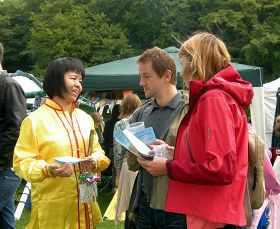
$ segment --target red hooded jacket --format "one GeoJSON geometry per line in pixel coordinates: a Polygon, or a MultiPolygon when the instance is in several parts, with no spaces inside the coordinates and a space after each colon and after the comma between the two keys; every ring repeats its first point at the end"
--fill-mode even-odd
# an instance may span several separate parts
{"type": "Polygon", "coordinates": [[[181,213],[196,216],[208,221],[236,225],[245,225],[246,222],[243,204],[248,168],[248,136],[246,115],[243,109],[249,105],[253,97],[253,89],[251,83],[243,80],[235,69],[231,65],[214,75],[208,82],[198,81],[190,81],[190,106],[188,112],[182,121],[179,128],[175,148],[174,159],[167,162],[167,168],[170,181],[167,197],[166,207],[166,211],[181,213]]]}

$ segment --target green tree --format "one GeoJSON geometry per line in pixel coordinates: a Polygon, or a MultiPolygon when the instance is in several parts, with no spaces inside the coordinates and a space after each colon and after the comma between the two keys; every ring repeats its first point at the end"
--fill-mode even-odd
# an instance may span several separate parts
{"type": "Polygon", "coordinates": [[[228,46],[233,61],[263,67],[266,75],[277,76],[280,69],[279,61],[280,19],[279,12],[280,4],[279,0],[191,0],[187,1],[182,0],[82,0],[6,0],[0,2],[0,26],[1,42],[5,44],[6,53],[3,65],[10,71],[18,69],[29,71],[31,69],[35,70],[34,74],[42,71],[50,60],[57,57],[69,55],[79,57],[88,66],[118,59],[141,53],[145,49],[155,46],[164,47],[181,45],[176,40],[183,41],[195,31],[209,31],[221,37],[228,46]]]}
{"type": "Polygon", "coordinates": [[[110,24],[104,14],[97,14],[94,8],[89,6],[88,4],[78,4],[71,0],[57,0],[55,1],[47,1],[41,5],[41,13],[32,15],[34,26],[31,30],[31,37],[29,42],[27,51],[32,57],[35,64],[33,69],[40,70],[45,69],[49,61],[55,58],[63,56],[74,56],[80,58],[86,66],[97,64],[122,57],[131,51],[128,41],[120,26],[116,25],[110,24]]]}
{"type": "Polygon", "coordinates": [[[119,1],[111,0],[97,0],[96,6],[98,11],[105,13],[112,22],[119,22],[126,33],[132,45],[139,53],[148,48],[155,46],[163,47],[172,46],[180,46],[176,40],[177,39],[185,38],[186,36],[192,33],[195,29],[197,24],[197,20],[192,20],[193,13],[192,12],[188,1],[182,0],[175,0],[171,1],[167,0],[118,0],[119,1]]]}
{"type": "Polygon", "coordinates": [[[244,46],[250,41],[252,33],[253,27],[257,22],[257,16],[258,8],[261,6],[254,1],[256,0],[238,0],[224,1],[214,0],[210,2],[205,0],[193,0],[192,4],[198,12],[199,18],[198,17],[199,24],[197,29],[211,32],[219,36],[224,40],[228,47],[230,53],[233,58],[233,61],[245,63],[245,59],[243,54],[241,51],[244,46]]]}
{"type": "Polygon", "coordinates": [[[181,0],[174,1],[168,1],[162,4],[165,8],[160,25],[160,33],[153,43],[153,44],[161,46],[161,47],[174,46],[180,47],[182,42],[190,35],[196,30],[198,21],[193,19],[198,17],[197,16],[196,12],[192,10],[191,5],[189,1],[181,0]]]}
{"type": "Polygon", "coordinates": [[[4,62],[4,66],[9,72],[13,72],[18,69],[25,70],[30,70],[29,66],[31,65],[31,60],[28,55],[27,55],[22,52],[26,49],[29,33],[29,29],[31,22],[29,18],[29,12],[25,10],[26,8],[25,2],[22,0],[7,0],[3,1],[0,1],[0,33],[1,35],[0,40],[4,45],[5,51],[4,62]]]}
{"type": "Polygon", "coordinates": [[[280,16],[279,12],[280,6],[280,2],[277,0],[269,0],[265,1],[259,1],[262,3],[262,7],[259,9],[258,18],[258,23],[255,24],[253,29],[252,38],[250,41],[243,49],[247,62],[256,65],[264,67],[264,72],[266,76],[271,76],[266,79],[271,80],[275,78],[279,77],[280,67],[279,63],[280,61],[280,16]]]}
{"type": "Polygon", "coordinates": [[[168,1],[170,0],[144,0],[140,1],[134,1],[124,15],[124,23],[128,33],[128,36],[133,46],[134,46],[141,50],[155,46],[164,47],[172,45],[178,46],[179,45],[174,37],[178,39],[191,33],[195,26],[192,26],[197,22],[191,19],[190,7],[188,1],[180,0],[168,1]]]}

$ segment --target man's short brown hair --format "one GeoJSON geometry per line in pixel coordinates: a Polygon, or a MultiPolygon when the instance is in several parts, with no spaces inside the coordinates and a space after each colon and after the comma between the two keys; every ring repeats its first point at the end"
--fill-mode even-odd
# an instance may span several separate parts
{"type": "Polygon", "coordinates": [[[152,67],[155,72],[161,77],[163,76],[166,71],[166,70],[170,70],[172,73],[171,81],[170,82],[175,85],[176,85],[177,79],[176,65],[174,60],[171,55],[162,49],[161,49],[157,47],[153,47],[155,48],[148,49],[140,56],[138,60],[138,64],[140,63],[144,63],[150,61],[151,61],[152,67]]]}

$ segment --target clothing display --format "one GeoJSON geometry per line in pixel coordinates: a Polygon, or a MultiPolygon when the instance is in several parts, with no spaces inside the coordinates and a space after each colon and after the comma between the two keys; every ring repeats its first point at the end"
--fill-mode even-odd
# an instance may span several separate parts
{"type": "Polygon", "coordinates": [[[119,222],[123,221],[122,217],[122,214],[126,212],[128,210],[131,193],[132,191],[136,176],[137,176],[137,172],[130,171],[127,164],[126,157],[123,161],[121,169],[120,176],[118,182],[118,193],[116,207],[116,211],[115,222],[121,223],[119,222]]]}
{"type": "MultiPolygon", "coordinates": [[[[19,139],[15,148],[14,163],[14,171],[21,177],[32,184],[32,207],[30,221],[26,228],[62,228],[66,229],[79,228],[94,228],[94,226],[102,221],[102,217],[96,200],[91,204],[85,204],[80,202],[79,197],[79,191],[78,178],[81,172],[78,164],[74,165],[74,173],[69,177],[55,177],[51,175],[47,168],[47,164],[56,164],[53,159],[54,157],[71,156],[81,158],[86,157],[89,144],[90,131],[94,129],[93,121],[91,117],[83,111],[76,108],[75,104],[72,105],[72,113],[70,114],[62,109],[62,107],[53,100],[47,99],[45,104],[29,115],[23,122],[21,127],[19,139]]],[[[105,156],[103,151],[98,142],[98,137],[94,130],[92,141],[92,151],[88,153],[96,159],[97,169],[92,172],[98,172],[108,167],[110,160],[105,156]]]]}

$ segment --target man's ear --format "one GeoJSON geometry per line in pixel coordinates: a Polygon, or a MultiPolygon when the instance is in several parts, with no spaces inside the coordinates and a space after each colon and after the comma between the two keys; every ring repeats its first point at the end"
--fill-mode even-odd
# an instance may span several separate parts
{"type": "Polygon", "coordinates": [[[172,75],[172,74],[171,70],[167,69],[164,74],[164,76],[167,81],[171,81],[172,75]]]}

